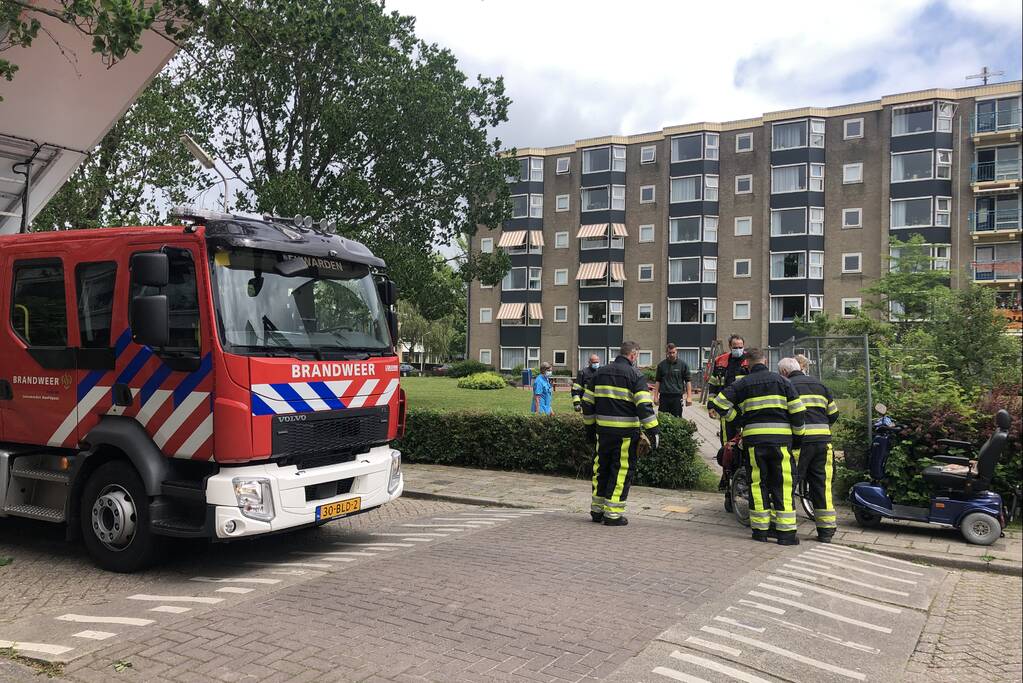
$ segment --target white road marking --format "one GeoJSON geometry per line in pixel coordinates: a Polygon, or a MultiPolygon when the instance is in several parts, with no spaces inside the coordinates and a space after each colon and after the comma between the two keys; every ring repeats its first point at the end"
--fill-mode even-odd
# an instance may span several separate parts
{"type": "Polygon", "coordinates": [[[329,565],[317,563],[291,562],[270,563],[258,562],[246,562],[247,566],[270,568],[284,568],[295,567],[319,569],[329,568],[329,565]]]}
{"type": "Polygon", "coordinates": [[[178,606],[164,605],[152,608],[148,611],[154,612],[176,614],[181,614],[192,610],[191,608],[178,606]]]}
{"type": "Polygon", "coordinates": [[[747,645],[788,658],[801,663],[855,680],[866,680],[866,675],[861,672],[844,668],[790,651],[768,643],[713,627],[703,626],[701,631],[728,638],[747,645]]]}
{"type": "Polygon", "coordinates": [[[691,636],[686,638],[686,642],[694,644],[709,650],[720,652],[734,657],[738,657],[742,654],[741,650],[728,646],[701,639],[701,638],[691,636]]]}
{"type": "Polygon", "coordinates": [[[831,571],[834,566],[827,564],[819,564],[810,560],[806,560],[798,556],[789,561],[794,564],[798,563],[803,566],[815,569],[831,571]]]}
{"type": "Polygon", "coordinates": [[[375,552],[355,551],[328,551],[319,553],[305,552],[296,552],[293,554],[312,555],[342,557],[346,556],[357,557],[374,557],[379,553],[375,552]]]}
{"type": "Polygon", "coordinates": [[[794,607],[835,620],[879,632],[888,634],[892,633],[892,629],[888,627],[876,625],[871,623],[862,621],[826,610],[818,608],[799,602],[757,591],[750,591],[749,595],[762,599],[794,607]]]}
{"type": "Polygon", "coordinates": [[[223,602],[224,598],[206,597],[174,596],[143,594],[128,596],[128,599],[133,600],[157,602],[179,602],[203,604],[216,604],[223,602]]]}
{"type": "MultiPolygon", "coordinates": [[[[813,555],[814,562],[823,562],[826,566],[822,568],[837,567],[862,574],[876,577],[895,582],[912,585],[917,585],[918,581],[891,576],[878,572],[850,565],[846,563],[843,558],[831,558],[830,556],[826,559],[817,555],[813,555]]],[[[805,562],[800,558],[795,559],[801,562],[805,562]]],[[[811,564],[807,560],[806,564],[811,564]]],[[[820,565],[810,565],[814,567],[820,565]]]]}
{"type": "Polygon", "coordinates": [[[824,640],[860,651],[875,654],[880,654],[880,649],[854,642],[855,641],[845,641],[838,637],[829,634],[818,632],[798,624],[793,623],[779,618],[751,612],[733,607],[727,607],[726,611],[734,612],[750,618],[767,620],[802,634],[824,640]]]}
{"type": "Polygon", "coordinates": [[[290,554],[297,555],[310,556],[315,557],[325,562],[353,562],[357,559],[350,557],[336,556],[332,553],[298,551],[294,551],[290,554]]]}
{"type": "Polygon", "coordinates": [[[245,594],[250,593],[256,590],[252,588],[236,587],[232,586],[228,586],[217,589],[214,591],[218,593],[239,594],[245,594]]]}
{"type": "MultiPolygon", "coordinates": [[[[861,550],[845,546],[830,545],[830,549],[834,551],[850,555],[856,554],[871,557],[878,559],[882,557],[876,553],[861,550]]],[[[920,565],[901,559],[887,556],[883,556],[883,560],[890,562],[920,569],[920,565]]]]}
{"type": "Polygon", "coordinates": [[[705,679],[672,669],[665,667],[656,667],[651,672],[683,683],[711,683],[705,679]]]}
{"type": "Polygon", "coordinates": [[[397,537],[407,541],[411,540],[428,541],[432,540],[437,537],[446,537],[450,534],[444,533],[416,532],[407,532],[403,533],[376,533],[371,535],[375,537],[397,537]]]}
{"type": "Polygon", "coordinates": [[[775,614],[781,615],[787,612],[783,609],[744,599],[740,599],[737,603],[775,614]]]}
{"type": "Polygon", "coordinates": [[[75,649],[70,647],[43,643],[23,642],[17,642],[4,640],[0,640],[0,649],[13,649],[16,653],[27,652],[34,652],[42,654],[56,655],[60,655],[75,649]]]}
{"type": "Polygon", "coordinates": [[[734,679],[747,683],[770,683],[764,679],[718,662],[688,653],[684,653],[676,650],[670,654],[670,657],[726,675],[734,679]]]}
{"type": "Polygon", "coordinates": [[[73,614],[66,614],[54,618],[57,620],[79,623],[112,624],[134,626],[146,626],[155,623],[154,620],[137,618],[119,617],[92,616],[73,614]]]}
{"type": "Polygon", "coordinates": [[[194,582],[215,583],[236,583],[259,584],[273,585],[281,583],[283,580],[277,579],[242,577],[216,578],[212,577],[193,577],[189,579],[194,582]]]}
{"type": "MultiPolygon", "coordinates": [[[[791,563],[783,566],[802,572],[826,577],[838,581],[851,584],[881,592],[908,597],[910,593],[906,592],[877,586],[867,583],[834,575],[829,573],[810,569],[791,563]]],[[[778,573],[789,574],[789,573],[779,568],[778,573]]]]}
{"type": "Polygon", "coordinates": [[[348,545],[366,547],[374,547],[379,548],[384,547],[407,548],[414,547],[413,543],[376,542],[375,542],[338,542],[333,545],[348,545]]]}
{"type": "Polygon", "coordinates": [[[463,531],[467,528],[477,528],[470,525],[432,524],[404,524],[403,527],[416,528],[435,528],[440,531],[449,532],[458,532],[463,531]],[[466,527],[464,528],[456,528],[458,527],[466,527]]]}
{"type": "Polygon", "coordinates": [[[758,587],[770,589],[781,593],[795,597],[802,597],[803,593],[797,591],[774,585],[762,582],[758,583],[758,587]]]}
{"type": "MultiPolygon", "coordinates": [[[[768,576],[764,579],[795,586],[818,593],[831,596],[857,604],[872,607],[879,610],[897,614],[901,613],[902,609],[842,593],[813,585],[809,585],[783,577],[773,576],[768,576]]],[[[760,585],[765,586],[762,582],[760,585]]]]}
{"type": "Polygon", "coordinates": [[[837,559],[857,562],[888,570],[916,576],[924,576],[924,573],[901,568],[897,567],[893,567],[886,564],[848,555],[837,553],[823,547],[819,548],[815,548],[812,552],[837,559]]]}
{"type": "Polygon", "coordinates": [[[464,517],[477,518],[485,516],[486,519],[511,520],[523,518],[525,515],[517,514],[493,514],[473,513],[461,513],[464,517]]]}
{"type": "Polygon", "coordinates": [[[435,521],[445,521],[469,524],[478,525],[494,525],[499,522],[491,519],[452,518],[434,517],[436,518],[430,518],[435,521]]]}
{"type": "MultiPolygon", "coordinates": [[[[342,543],[338,542],[331,545],[338,547],[356,548],[363,547],[368,547],[362,544],[358,544],[342,543]]],[[[399,550],[398,548],[390,547],[372,547],[373,552],[393,552],[399,550]]]]}
{"type": "Polygon", "coordinates": [[[714,621],[724,623],[742,628],[759,633],[764,633],[766,629],[763,627],[758,627],[749,625],[727,617],[723,617],[719,615],[714,617],[714,621]]]}
{"type": "Polygon", "coordinates": [[[105,640],[117,635],[116,633],[104,631],[86,630],[73,634],[73,637],[95,640],[105,640]]]}

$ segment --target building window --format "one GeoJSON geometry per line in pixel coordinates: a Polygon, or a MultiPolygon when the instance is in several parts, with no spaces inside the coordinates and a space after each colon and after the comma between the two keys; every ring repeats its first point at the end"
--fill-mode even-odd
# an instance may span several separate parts
{"type": "Polygon", "coordinates": [[[703,324],[716,324],[716,298],[704,298],[702,301],[702,316],[701,320],[703,324]]]}
{"type": "Polygon", "coordinates": [[[937,112],[937,132],[952,132],[952,121],[955,110],[954,104],[950,102],[939,102],[937,112]]]}
{"type": "Polygon", "coordinates": [[[654,163],[656,159],[656,146],[652,145],[650,146],[643,146],[640,150],[640,164],[647,164],[654,163]]]}
{"type": "Polygon", "coordinates": [[[555,232],[555,248],[568,248],[569,244],[569,233],[566,231],[555,232]]]}
{"type": "Polygon", "coordinates": [[[817,207],[811,207],[808,212],[809,216],[809,235],[823,235],[824,231],[824,221],[825,213],[823,208],[817,207]]]}
{"type": "Polygon", "coordinates": [[[815,192],[824,192],[824,180],[825,164],[810,164],[810,177],[809,190],[815,192]]]}
{"type": "Polygon", "coordinates": [[[977,133],[984,133],[1015,129],[1020,128],[1020,100],[1017,95],[1013,97],[996,99],[988,99],[976,102],[975,129],[977,133]]]}
{"type": "Polygon", "coordinates": [[[718,240],[718,216],[703,216],[703,242],[716,243],[718,240]]]}
{"type": "Polygon", "coordinates": [[[609,309],[609,314],[608,325],[617,325],[619,326],[623,324],[623,301],[608,301],[609,309]]]}
{"type": "Polygon", "coordinates": [[[801,295],[789,296],[770,296],[770,323],[788,323],[792,322],[797,318],[806,319],[806,305],[805,296],[801,295]]]}
{"type": "Polygon", "coordinates": [[[492,361],[492,353],[491,349],[479,349],[479,360],[481,364],[487,365],[491,365],[492,361]]]}
{"type": "Polygon", "coordinates": [[[824,273],[824,251],[810,251],[809,254],[809,279],[823,279],[824,273]]]}
{"type": "Polygon", "coordinates": [[[524,348],[520,347],[515,348],[511,347],[502,347],[500,351],[501,355],[501,370],[511,370],[517,367],[524,366],[526,361],[524,348]]]}
{"type": "Polygon", "coordinates": [[[752,235],[752,217],[736,217],[734,220],[734,232],[735,236],[747,236],[752,235]]]}
{"type": "Polygon", "coordinates": [[[543,158],[535,157],[530,157],[530,182],[543,182],[543,172],[544,162],[543,158]]]}
{"type": "Polygon", "coordinates": [[[736,259],[733,263],[733,276],[736,278],[747,278],[751,277],[751,259],[736,259]]]}
{"type": "Polygon", "coordinates": [[[843,138],[847,140],[852,139],[856,139],[865,137],[863,128],[864,122],[864,118],[852,118],[843,121],[843,138]]]}
{"type": "Polygon", "coordinates": [[[718,201],[718,191],[719,177],[716,175],[704,175],[705,182],[704,201],[718,201]]]}
{"type": "Polygon", "coordinates": [[[610,208],[610,188],[606,186],[591,188],[581,188],[581,211],[585,211],[606,210],[610,208]]]}
{"type": "Polygon", "coordinates": [[[703,283],[717,283],[717,257],[703,257],[703,283]]]}
{"type": "Polygon", "coordinates": [[[733,301],[733,320],[749,320],[751,312],[751,301],[733,301]]]}
{"type": "Polygon", "coordinates": [[[511,219],[525,218],[529,216],[529,195],[514,195],[510,197],[512,208],[511,219]]]}
{"type": "Polygon", "coordinates": [[[847,208],[843,210],[843,219],[842,228],[858,228],[862,227],[862,208],[847,208]]]}
{"type": "Polygon", "coordinates": [[[807,169],[805,164],[797,165],[773,167],[771,173],[772,185],[771,190],[772,194],[778,194],[791,192],[806,191],[807,187],[807,169]]]}
{"type": "MultiPolygon", "coordinates": [[[[597,356],[601,365],[607,364],[609,357],[607,353],[608,349],[599,347],[592,348],[588,347],[579,347],[578,352],[578,367],[582,368],[588,365],[590,356],[595,355],[597,356]]],[[[613,356],[610,357],[613,361],[613,356]]]]}
{"type": "MultiPolygon", "coordinates": [[[[920,248],[929,259],[931,270],[948,270],[950,265],[949,255],[950,251],[950,245],[922,245],[920,248]]],[[[889,248],[890,257],[889,270],[895,272],[912,272],[921,270],[922,269],[914,265],[907,264],[906,267],[900,268],[899,261],[902,248],[889,248]]],[[[913,249],[913,247],[905,247],[905,249],[913,249]]]]}
{"type": "Polygon", "coordinates": [[[951,175],[952,155],[952,150],[936,150],[936,167],[935,174],[937,179],[950,179],[951,175]]]}
{"type": "Polygon", "coordinates": [[[565,212],[570,210],[570,195],[566,194],[561,195],[557,195],[556,199],[555,212],[565,212]]]}
{"type": "Polygon", "coordinates": [[[554,306],[554,322],[559,323],[563,323],[567,322],[567,306],[554,306]]]}
{"type": "Polygon", "coordinates": [[[564,367],[567,363],[567,351],[563,350],[554,350],[552,353],[552,362],[554,366],[564,367]]]}
{"type": "Polygon", "coordinates": [[[892,154],[891,163],[891,183],[933,179],[933,150],[918,151],[892,154]]]}
{"type": "Polygon", "coordinates": [[[825,136],[825,121],[821,119],[810,119],[810,127],[809,146],[816,148],[824,148],[825,136]]]}
{"type": "Polygon", "coordinates": [[[701,176],[687,176],[689,177],[672,178],[670,181],[670,202],[674,203],[679,202],[697,201],[701,199],[702,180],[701,176]]]}
{"type": "Polygon", "coordinates": [[[752,193],[752,189],[753,179],[752,175],[739,175],[735,177],[735,194],[748,194],[752,193]]]}
{"type": "Polygon", "coordinates": [[[637,367],[649,367],[653,364],[651,351],[639,351],[637,358],[637,367]]]}
{"type": "Polygon", "coordinates": [[[771,266],[770,277],[772,280],[795,279],[801,279],[806,278],[806,252],[802,251],[794,252],[772,252],[770,256],[770,262],[771,266]]]}
{"type": "Polygon", "coordinates": [[[607,325],[607,313],[608,305],[606,301],[593,301],[589,302],[579,302],[579,325],[607,325]]]}
{"type": "Polygon", "coordinates": [[[823,311],[824,305],[824,299],[823,295],[818,295],[810,294],[808,297],[808,308],[811,313],[823,311]]]}
{"type": "Polygon", "coordinates": [[[556,174],[565,174],[569,173],[570,169],[570,157],[561,157],[556,159],[556,174]]]}
{"type": "Polygon", "coordinates": [[[861,265],[862,253],[842,253],[842,273],[858,273],[862,272],[861,265]]]}
{"type": "Polygon", "coordinates": [[[913,105],[892,109],[892,135],[896,136],[927,132],[932,132],[934,128],[934,103],[913,105]]]}
{"type": "Polygon", "coordinates": [[[842,317],[847,318],[851,318],[856,316],[862,306],[861,298],[843,298],[841,301],[842,313],[842,317]]]}
{"type": "Polygon", "coordinates": [[[527,362],[526,364],[530,367],[535,367],[539,365],[540,359],[540,347],[529,347],[527,350],[527,362]]]}
{"type": "Polygon", "coordinates": [[[771,236],[774,237],[796,235],[803,235],[807,233],[806,221],[807,213],[807,209],[803,207],[783,209],[775,209],[771,210],[771,236]]]}
{"type": "Polygon", "coordinates": [[[843,183],[848,184],[861,183],[863,180],[863,163],[851,163],[843,165],[843,183]]]}
{"type": "Polygon", "coordinates": [[[602,147],[600,148],[583,150],[582,155],[582,171],[584,174],[608,171],[611,169],[610,147],[602,147]]]}
{"type": "Polygon", "coordinates": [[[640,186],[640,203],[651,203],[655,201],[655,185],[640,186]]]}
{"type": "Polygon", "coordinates": [[[807,146],[807,120],[785,123],[773,124],[772,129],[772,150],[777,151],[781,150],[805,147],[807,146]]]}
{"type": "Polygon", "coordinates": [[[543,214],[543,195],[537,194],[529,194],[530,202],[530,218],[542,218],[543,214]]]}
{"type": "Polygon", "coordinates": [[[542,268],[536,267],[531,267],[529,270],[529,277],[528,288],[531,290],[538,290],[542,289],[541,276],[542,278],[542,268]]]}
{"type": "Polygon", "coordinates": [[[627,156],[626,147],[622,146],[613,146],[612,149],[613,156],[612,165],[612,170],[616,172],[626,172],[626,164],[627,156]]]}
{"type": "Polygon", "coordinates": [[[654,268],[653,264],[640,264],[638,267],[638,281],[643,282],[649,282],[654,280],[654,268]]]}
{"type": "Polygon", "coordinates": [[[555,269],[554,272],[554,285],[559,286],[568,284],[568,269],[555,269]]]}
{"type": "Polygon", "coordinates": [[[950,226],[951,206],[951,198],[947,197],[935,197],[935,226],[947,227],[950,226]]]}
{"type": "Polygon", "coordinates": [[[890,228],[894,229],[932,226],[933,221],[932,210],[932,197],[891,200],[891,206],[890,228]]]}
{"type": "Polygon", "coordinates": [[[506,274],[502,280],[502,291],[512,291],[525,290],[527,285],[527,268],[520,267],[518,268],[511,268],[506,274]]]}
{"type": "Polygon", "coordinates": [[[668,324],[699,324],[700,318],[700,298],[693,298],[691,299],[669,299],[668,304],[668,324]]]}
{"type": "Polygon", "coordinates": [[[703,135],[698,133],[690,135],[674,137],[671,140],[671,163],[694,160],[698,160],[703,158],[703,135]]]}
{"type": "Polygon", "coordinates": [[[493,238],[481,238],[480,247],[481,253],[493,253],[494,247],[494,243],[493,238]]]}
{"type": "Polygon", "coordinates": [[[753,150],[753,133],[738,133],[735,138],[735,149],[736,153],[749,152],[753,150]]]}
{"type": "Polygon", "coordinates": [[[717,160],[719,157],[719,133],[705,133],[705,158],[709,160],[717,160]]]}
{"type": "Polygon", "coordinates": [[[688,258],[672,258],[668,260],[669,268],[669,284],[673,284],[696,283],[700,282],[701,268],[701,261],[700,257],[690,257],[688,258]]]}
{"type": "Polygon", "coordinates": [[[649,321],[653,320],[653,304],[649,303],[640,303],[637,308],[637,319],[640,321],[649,321]]]}
{"type": "Polygon", "coordinates": [[[614,210],[625,211],[625,193],[626,189],[625,186],[617,185],[611,186],[611,209],[614,210]]]}
{"type": "Polygon", "coordinates": [[[638,239],[640,243],[647,243],[655,241],[655,226],[651,224],[647,224],[645,225],[640,225],[638,231],[638,239]]]}
{"type": "Polygon", "coordinates": [[[479,308],[479,320],[481,324],[485,324],[492,323],[493,319],[492,314],[492,308],[479,308]]]}
{"type": "Polygon", "coordinates": [[[701,241],[701,216],[690,216],[688,217],[674,218],[670,219],[669,224],[670,233],[669,240],[672,243],[689,243],[701,241]]]}

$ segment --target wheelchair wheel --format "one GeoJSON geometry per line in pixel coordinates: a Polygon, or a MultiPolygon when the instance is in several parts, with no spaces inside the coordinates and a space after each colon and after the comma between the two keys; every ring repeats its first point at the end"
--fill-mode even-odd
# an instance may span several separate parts
{"type": "Polygon", "coordinates": [[[812,521],[815,521],[815,514],[810,491],[809,482],[806,480],[799,481],[797,495],[800,501],[803,510],[807,518],[812,521]]]}
{"type": "Polygon", "coordinates": [[[971,544],[984,545],[991,545],[1001,537],[1002,530],[999,521],[992,516],[982,512],[973,512],[966,515],[961,522],[960,530],[964,538],[971,544]]]}
{"type": "Polygon", "coordinates": [[[730,486],[724,491],[724,508],[726,512],[731,513],[733,512],[734,508],[730,486]]]}
{"type": "Polygon", "coordinates": [[[861,526],[867,528],[875,528],[880,526],[881,522],[881,515],[871,510],[857,505],[853,505],[853,511],[856,522],[861,526]]]}
{"type": "Polygon", "coordinates": [[[745,467],[740,467],[732,475],[730,484],[730,488],[732,511],[737,521],[742,525],[748,527],[750,523],[749,515],[750,485],[749,477],[745,467]]]}

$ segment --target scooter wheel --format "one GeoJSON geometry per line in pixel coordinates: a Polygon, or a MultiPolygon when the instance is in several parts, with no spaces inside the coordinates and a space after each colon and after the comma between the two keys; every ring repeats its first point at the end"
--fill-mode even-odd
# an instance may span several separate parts
{"type": "Polygon", "coordinates": [[[877,513],[866,508],[854,505],[853,508],[854,517],[859,525],[866,528],[875,528],[881,525],[881,516],[877,513]]]}
{"type": "Polygon", "coordinates": [[[1000,538],[1002,530],[999,521],[992,516],[982,512],[972,512],[965,516],[960,525],[960,531],[967,542],[979,545],[990,545],[1000,538]]]}

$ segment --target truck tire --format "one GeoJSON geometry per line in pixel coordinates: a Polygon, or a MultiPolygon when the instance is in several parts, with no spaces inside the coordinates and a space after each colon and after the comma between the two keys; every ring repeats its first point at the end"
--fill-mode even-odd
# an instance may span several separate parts
{"type": "Polygon", "coordinates": [[[116,460],[101,466],[93,472],[85,484],[81,500],[80,517],[82,538],[91,557],[99,567],[113,572],[130,573],[148,566],[158,557],[163,540],[153,533],[150,526],[149,498],[139,475],[128,461],[116,460]]]}
{"type": "Polygon", "coordinates": [[[982,512],[971,512],[964,517],[960,525],[960,530],[964,538],[971,544],[984,545],[990,545],[1000,538],[1002,531],[1000,523],[997,519],[990,515],[982,512]]]}

